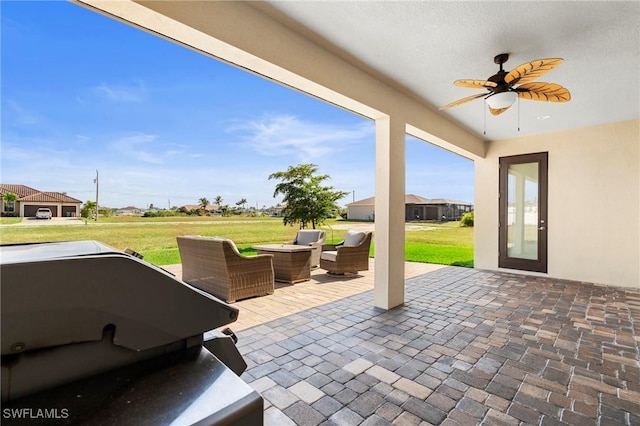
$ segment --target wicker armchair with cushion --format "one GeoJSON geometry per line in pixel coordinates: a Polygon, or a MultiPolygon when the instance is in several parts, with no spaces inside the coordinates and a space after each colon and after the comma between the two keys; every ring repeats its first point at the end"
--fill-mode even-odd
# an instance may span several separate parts
{"type": "Polygon", "coordinates": [[[320,263],[320,257],[324,241],[325,241],[325,231],[319,230],[299,230],[297,234],[296,239],[289,244],[297,245],[310,246],[312,247],[310,268],[317,268],[320,263]]]}
{"type": "Polygon", "coordinates": [[[333,245],[323,245],[323,250],[320,257],[320,268],[324,269],[333,274],[355,273],[368,270],[369,260],[369,253],[372,235],[372,232],[366,232],[348,231],[343,242],[333,245]]]}
{"type": "Polygon", "coordinates": [[[182,263],[182,280],[191,285],[230,303],[246,298],[256,296],[261,296],[274,293],[274,272],[272,260],[272,255],[243,256],[238,251],[232,240],[218,237],[183,236],[177,237],[177,241],[182,263]]]}

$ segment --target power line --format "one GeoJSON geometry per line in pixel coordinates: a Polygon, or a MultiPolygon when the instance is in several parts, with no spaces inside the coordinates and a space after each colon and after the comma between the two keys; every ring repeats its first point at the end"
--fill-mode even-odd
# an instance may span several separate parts
{"type": "MultiPolygon", "coordinates": [[[[129,192],[125,192],[111,191],[101,190],[100,193],[104,195],[106,194],[110,195],[135,196],[157,197],[175,199],[175,198],[182,199],[197,199],[202,197],[202,195],[189,195],[161,194],[145,193],[129,192]]],[[[65,193],[73,193],[77,194],[88,193],[94,194],[94,190],[84,190],[80,191],[76,190],[66,190],[65,193]]]]}

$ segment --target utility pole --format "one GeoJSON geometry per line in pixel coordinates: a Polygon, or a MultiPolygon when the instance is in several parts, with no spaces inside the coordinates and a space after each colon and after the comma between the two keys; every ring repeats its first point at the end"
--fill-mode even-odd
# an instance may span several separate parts
{"type": "Polygon", "coordinates": [[[95,177],[94,182],[96,185],[96,203],[95,220],[96,222],[98,221],[99,203],[98,205],[99,186],[99,176],[97,168],[96,170],[96,179],[95,177]]]}

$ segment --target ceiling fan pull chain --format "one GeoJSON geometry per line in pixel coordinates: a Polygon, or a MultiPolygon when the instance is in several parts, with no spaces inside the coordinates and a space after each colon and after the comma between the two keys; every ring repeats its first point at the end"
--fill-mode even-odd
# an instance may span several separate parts
{"type": "Polygon", "coordinates": [[[520,132],[520,97],[518,97],[518,115],[518,132],[520,132]]]}
{"type": "Polygon", "coordinates": [[[482,106],[483,114],[483,135],[487,136],[486,135],[486,108],[483,102],[482,106]]]}

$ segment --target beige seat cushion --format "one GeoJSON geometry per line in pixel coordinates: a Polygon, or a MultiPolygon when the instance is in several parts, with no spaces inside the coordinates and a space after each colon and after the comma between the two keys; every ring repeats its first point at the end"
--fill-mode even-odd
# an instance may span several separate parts
{"type": "Polygon", "coordinates": [[[337,255],[337,251],[323,251],[321,254],[321,259],[324,260],[335,262],[336,262],[337,255]]]}
{"type": "Polygon", "coordinates": [[[324,237],[324,231],[316,230],[302,230],[297,233],[296,244],[299,245],[307,245],[318,242],[322,238],[324,237]]]}
{"type": "Polygon", "coordinates": [[[365,237],[365,233],[364,232],[354,231],[348,231],[345,237],[343,246],[357,246],[362,242],[365,237]]]}

